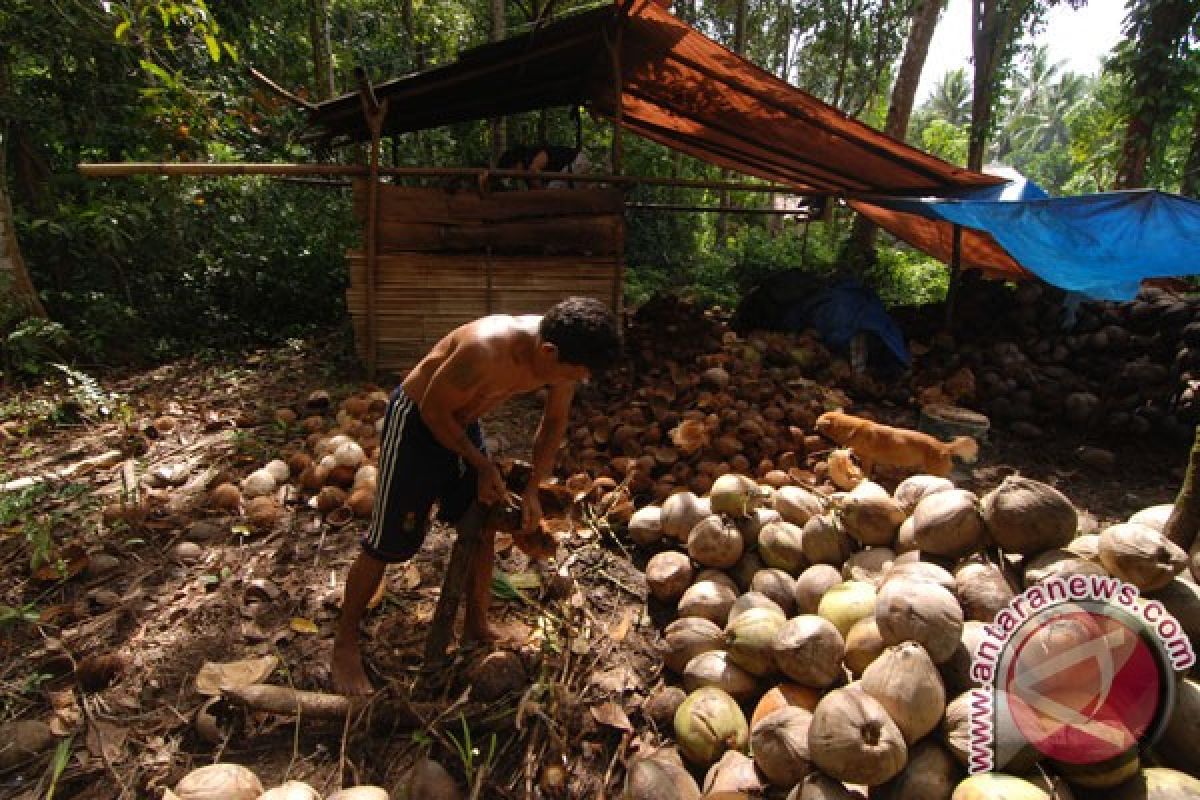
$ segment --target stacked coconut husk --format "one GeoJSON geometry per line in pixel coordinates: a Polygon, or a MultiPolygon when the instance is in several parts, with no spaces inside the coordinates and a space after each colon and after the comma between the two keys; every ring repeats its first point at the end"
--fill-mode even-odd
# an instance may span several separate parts
{"type": "Polygon", "coordinates": [[[652,610],[674,618],[662,631],[661,650],[670,684],[649,698],[642,712],[668,741],[630,766],[626,797],[633,800],[715,796],[721,791],[809,800],[816,798],[1011,800],[1083,797],[1200,798],[1200,758],[1194,745],[1200,729],[1200,684],[1197,672],[1179,678],[1179,702],[1162,738],[1150,753],[1134,749],[1115,760],[1085,767],[1051,761],[1023,742],[1008,742],[1017,754],[992,775],[967,777],[972,654],[987,624],[1020,592],[1058,575],[1113,575],[1173,613],[1194,644],[1200,646],[1200,559],[1193,558],[1190,575],[1185,549],[1162,535],[1170,506],[1152,507],[1100,532],[1081,532],[1079,515],[1068,497],[1051,486],[1013,475],[981,498],[943,478],[921,475],[904,480],[893,492],[860,477],[842,475],[843,491],[824,492],[793,486],[774,489],[740,475],[720,475],[705,497],[684,490],[636,512],[628,527],[628,539],[652,552],[645,569],[652,610]]]}

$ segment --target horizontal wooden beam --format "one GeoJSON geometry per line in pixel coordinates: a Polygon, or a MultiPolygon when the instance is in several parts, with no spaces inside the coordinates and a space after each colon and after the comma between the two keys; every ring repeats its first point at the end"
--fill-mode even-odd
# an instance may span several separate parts
{"type": "Polygon", "coordinates": [[[667,212],[702,212],[743,214],[782,215],[801,217],[806,220],[815,219],[819,215],[813,215],[803,210],[792,209],[754,208],[731,206],[705,206],[670,204],[632,203],[627,203],[625,208],[636,211],[667,212]]]}
{"type": "MultiPolygon", "coordinates": [[[[463,178],[480,180],[501,179],[560,181],[584,184],[610,184],[626,186],[654,186],[771,193],[815,195],[812,191],[801,191],[787,185],[620,175],[597,173],[569,173],[492,169],[472,167],[425,168],[421,167],[380,167],[379,175],[406,178],[463,178]]],[[[369,175],[369,168],[364,165],[274,163],[194,163],[127,162],[123,163],[82,163],[78,165],[79,172],[86,177],[107,178],[148,174],[153,175],[207,177],[260,175],[273,176],[322,175],[343,177],[369,175]]]]}

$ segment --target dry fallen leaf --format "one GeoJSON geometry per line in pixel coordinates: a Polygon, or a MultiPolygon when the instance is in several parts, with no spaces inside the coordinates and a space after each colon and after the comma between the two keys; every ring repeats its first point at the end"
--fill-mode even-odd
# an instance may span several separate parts
{"type": "MultiPolygon", "coordinates": [[[[280,663],[276,656],[269,655],[264,657],[222,663],[206,662],[199,671],[196,677],[196,688],[199,693],[206,696],[217,696],[224,690],[264,682],[280,663]]],[[[312,632],[316,632],[316,627],[313,623],[303,620],[314,627],[312,632]]],[[[293,630],[297,620],[292,621],[293,630]]]]}
{"type": "Polygon", "coordinates": [[[599,705],[590,707],[591,715],[598,723],[626,732],[633,733],[633,728],[624,710],[618,705],[610,700],[599,705]]]}
{"type": "Polygon", "coordinates": [[[632,623],[633,613],[632,609],[627,608],[624,613],[619,623],[614,627],[610,633],[610,638],[616,642],[620,642],[624,640],[629,630],[632,623]]]}
{"type": "Polygon", "coordinates": [[[293,617],[290,622],[290,629],[298,633],[313,635],[319,633],[319,627],[311,620],[301,617],[293,617]]]}
{"type": "Polygon", "coordinates": [[[403,589],[411,591],[421,586],[422,579],[420,571],[416,564],[410,563],[405,566],[400,576],[400,583],[403,589]]]}
{"type": "Polygon", "coordinates": [[[99,720],[90,720],[88,726],[86,737],[86,745],[89,752],[95,757],[105,759],[108,763],[115,764],[123,760],[128,730],[118,725],[99,720]]]}

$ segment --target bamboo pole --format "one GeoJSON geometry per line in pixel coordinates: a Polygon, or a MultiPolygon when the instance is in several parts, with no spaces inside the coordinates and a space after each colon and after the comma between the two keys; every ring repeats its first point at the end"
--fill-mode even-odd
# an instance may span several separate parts
{"type": "Polygon", "coordinates": [[[381,104],[377,99],[364,69],[360,67],[355,70],[364,114],[371,133],[366,242],[367,313],[366,318],[367,351],[366,365],[368,379],[374,381],[377,364],[377,300],[376,291],[378,264],[379,182],[382,128],[388,107],[387,98],[381,104]]]}
{"type": "MultiPolygon", "coordinates": [[[[323,175],[341,177],[369,176],[371,167],[364,165],[269,163],[190,163],[126,162],[122,163],[81,163],[77,167],[82,176],[97,178],[124,177],[147,174],[173,177],[200,176],[210,177],[259,175],[274,176],[323,175]]],[[[797,194],[808,196],[830,196],[826,193],[778,184],[618,175],[609,173],[573,173],[568,176],[572,183],[590,183],[653,186],[755,192],[797,194]]],[[[377,173],[381,176],[404,178],[476,178],[483,176],[498,178],[534,179],[546,181],[566,179],[563,173],[519,170],[492,170],[487,168],[461,167],[436,168],[416,167],[380,167],[377,173]]]]}
{"type": "Polygon", "coordinates": [[[806,221],[814,217],[793,209],[757,208],[726,206],[707,206],[675,204],[627,203],[625,207],[633,211],[670,212],[704,212],[749,214],[803,217],[806,221]]]}

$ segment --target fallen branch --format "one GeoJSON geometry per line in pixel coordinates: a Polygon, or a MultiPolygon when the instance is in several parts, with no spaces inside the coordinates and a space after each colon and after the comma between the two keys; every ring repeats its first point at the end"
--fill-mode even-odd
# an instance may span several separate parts
{"type": "Polygon", "coordinates": [[[28,488],[40,483],[51,481],[61,481],[76,477],[80,477],[98,469],[104,469],[113,467],[120,463],[125,458],[119,450],[111,450],[99,455],[87,458],[56,471],[49,471],[40,475],[24,477],[0,484],[0,492],[14,491],[28,488]]]}

